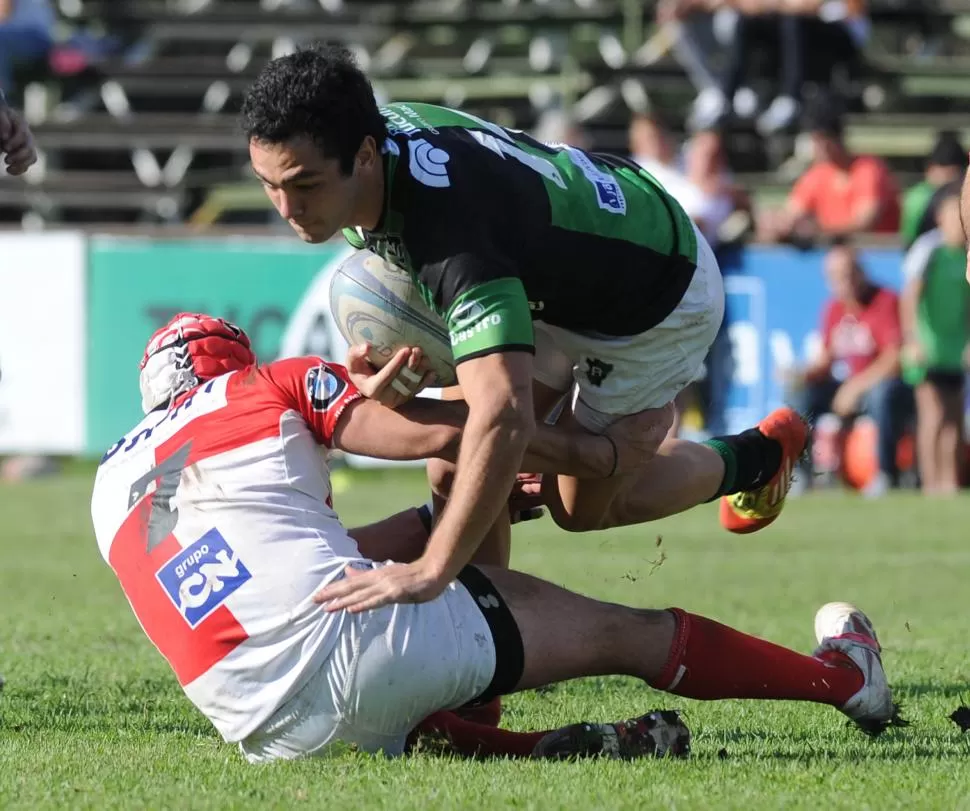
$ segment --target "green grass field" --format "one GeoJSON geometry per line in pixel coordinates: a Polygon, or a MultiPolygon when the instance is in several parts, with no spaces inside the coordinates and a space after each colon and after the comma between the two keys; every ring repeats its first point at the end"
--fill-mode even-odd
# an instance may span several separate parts
{"type": "MultiPolygon", "coordinates": [[[[629,679],[590,679],[507,699],[504,725],[518,729],[550,728],[580,719],[609,720],[635,715],[654,707],[681,707],[695,735],[694,756],[687,762],[579,763],[465,762],[422,755],[390,762],[349,753],[329,759],[249,767],[188,703],[166,666],[140,630],[94,543],[88,517],[90,473],[77,472],[47,481],[0,486],[0,670],[8,680],[0,698],[0,808],[328,808],[448,809],[837,808],[970,808],[970,740],[946,717],[970,696],[968,637],[970,576],[967,500],[929,502],[910,495],[872,504],[839,493],[794,501],[776,526],[757,536],[734,538],[718,529],[713,506],[645,528],[581,536],[561,534],[547,518],[517,531],[514,566],[598,597],[643,606],[678,605],[803,651],[813,648],[812,619],[819,604],[836,598],[856,601],[873,617],[885,647],[885,662],[911,725],[873,741],[846,727],[843,717],[830,708],[791,703],[738,702],[702,703],[665,696],[629,679]]],[[[354,524],[424,500],[422,480],[410,473],[367,475],[336,500],[345,520],[354,524]]]]}

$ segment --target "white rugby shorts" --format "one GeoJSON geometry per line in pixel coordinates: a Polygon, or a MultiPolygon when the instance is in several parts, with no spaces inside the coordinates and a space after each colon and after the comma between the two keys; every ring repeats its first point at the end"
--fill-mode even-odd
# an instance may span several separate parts
{"type": "MultiPolygon", "coordinates": [[[[302,690],[281,706],[262,727],[239,744],[244,755],[250,763],[330,754],[338,743],[353,745],[364,751],[396,756],[404,752],[407,735],[419,722],[436,711],[458,707],[477,699],[489,688],[496,673],[496,646],[484,611],[499,607],[498,598],[481,592],[476,599],[461,582],[455,581],[436,599],[427,603],[394,605],[349,616],[331,654],[302,690]]],[[[374,567],[393,564],[373,563],[374,567]]]]}
{"type": "Polygon", "coordinates": [[[578,422],[590,431],[601,431],[623,416],[666,405],[684,388],[703,374],[705,359],[718,333],[724,314],[724,288],[720,269],[713,251],[706,239],[695,226],[698,250],[696,271],[680,303],[664,320],[650,330],[633,336],[617,338],[597,338],[570,331],[538,321],[534,322],[536,352],[534,364],[534,379],[564,394],[572,388],[572,411],[578,422]]]}

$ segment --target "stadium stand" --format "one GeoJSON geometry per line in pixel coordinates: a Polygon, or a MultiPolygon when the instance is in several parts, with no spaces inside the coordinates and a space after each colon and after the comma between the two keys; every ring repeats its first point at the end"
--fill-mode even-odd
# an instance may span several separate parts
{"type": "MultiPolygon", "coordinates": [[[[160,0],[74,0],[60,4],[68,44],[73,33],[99,26],[121,43],[115,54],[66,75],[53,69],[29,77],[24,98],[43,157],[24,185],[0,178],[0,221],[59,224],[160,223],[265,222],[266,202],[247,174],[246,145],[239,136],[235,118],[243,92],[265,60],[309,42],[345,41],[356,50],[382,98],[420,100],[459,106],[502,123],[529,129],[544,109],[556,105],[570,107],[602,150],[624,152],[629,112],[653,105],[681,123],[696,91],[654,24],[653,3],[636,0],[559,0],[511,2],[496,0],[421,0],[417,2],[204,0],[165,3],[160,0]]],[[[837,79],[851,106],[846,135],[851,148],[887,158],[904,187],[917,177],[938,130],[953,129],[970,141],[969,121],[958,113],[970,94],[964,76],[970,64],[965,45],[970,32],[970,0],[875,0],[871,5],[873,33],[864,65],[850,77],[814,77],[821,86],[837,79]]],[[[740,180],[763,200],[782,194],[792,178],[785,161],[796,148],[791,136],[779,136],[766,144],[748,128],[736,128],[727,140],[732,164],[740,180]]]]}

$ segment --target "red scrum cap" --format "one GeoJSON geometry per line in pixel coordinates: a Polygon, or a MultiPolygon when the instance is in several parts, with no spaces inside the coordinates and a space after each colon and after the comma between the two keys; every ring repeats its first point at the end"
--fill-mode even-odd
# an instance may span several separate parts
{"type": "Polygon", "coordinates": [[[229,372],[247,367],[257,362],[248,337],[243,330],[223,319],[203,314],[179,313],[153,334],[148,343],[141,361],[139,382],[144,413],[149,413],[160,406],[168,404],[173,398],[205,381],[229,372]]]}

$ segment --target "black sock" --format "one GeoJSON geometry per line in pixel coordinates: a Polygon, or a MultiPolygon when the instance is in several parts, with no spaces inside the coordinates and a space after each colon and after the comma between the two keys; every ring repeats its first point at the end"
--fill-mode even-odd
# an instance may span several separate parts
{"type": "Polygon", "coordinates": [[[764,436],[756,427],[735,435],[715,437],[703,443],[719,454],[724,461],[725,467],[724,477],[718,491],[711,500],[727,495],[756,489],[767,483],[778,470],[782,460],[782,446],[778,441],[764,436]]]}

